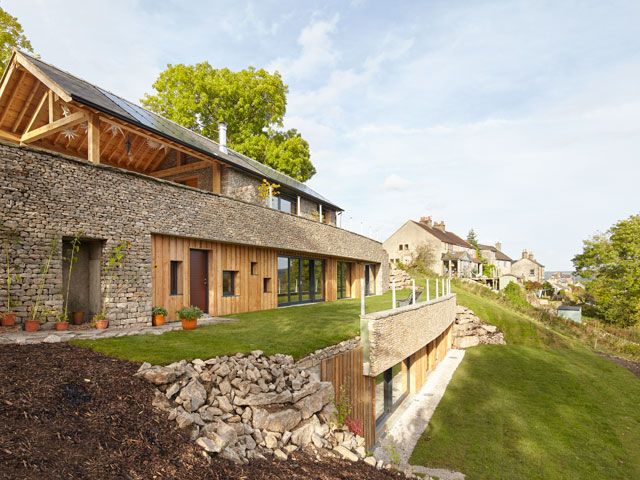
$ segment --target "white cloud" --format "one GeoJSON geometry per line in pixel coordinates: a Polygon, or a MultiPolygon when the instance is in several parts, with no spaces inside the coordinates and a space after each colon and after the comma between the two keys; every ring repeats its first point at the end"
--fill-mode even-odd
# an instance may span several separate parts
{"type": "Polygon", "coordinates": [[[333,45],[332,36],[336,31],[337,26],[339,19],[339,15],[335,14],[332,18],[328,19],[314,20],[303,28],[298,38],[298,44],[300,47],[300,52],[298,56],[291,58],[282,57],[275,60],[267,67],[271,70],[277,70],[283,74],[286,78],[292,77],[297,78],[307,78],[316,73],[319,69],[334,65],[338,57],[333,45]]]}
{"type": "Polygon", "coordinates": [[[396,174],[391,174],[385,178],[383,184],[383,188],[388,191],[401,191],[405,190],[412,185],[412,182],[407,179],[396,174]]]}

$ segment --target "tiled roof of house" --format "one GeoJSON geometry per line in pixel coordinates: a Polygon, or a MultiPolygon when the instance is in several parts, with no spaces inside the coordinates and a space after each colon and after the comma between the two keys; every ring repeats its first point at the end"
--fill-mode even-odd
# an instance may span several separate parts
{"type": "Polygon", "coordinates": [[[479,244],[478,247],[479,245],[480,250],[489,250],[495,253],[496,259],[496,260],[513,262],[513,260],[508,256],[504,253],[496,248],[495,246],[479,244]]]}
{"type": "Polygon", "coordinates": [[[443,242],[449,244],[460,246],[466,248],[474,249],[475,247],[454,233],[434,227],[421,222],[412,222],[416,224],[443,242]]]}
{"type": "Polygon", "coordinates": [[[303,183],[246,156],[228,149],[228,153],[221,152],[218,143],[138,105],[77,77],[52,65],[25,53],[20,52],[48,77],[56,83],[77,102],[152,132],[231,165],[260,178],[266,178],[305,197],[310,198],[332,208],[340,211],[343,210],[303,183]]]}

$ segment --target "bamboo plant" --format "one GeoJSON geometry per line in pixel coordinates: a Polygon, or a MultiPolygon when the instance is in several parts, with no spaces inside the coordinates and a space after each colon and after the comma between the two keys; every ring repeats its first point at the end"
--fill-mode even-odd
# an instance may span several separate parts
{"type": "Polygon", "coordinates": [[[68,311],[70,288],[73,268],[78,259],[78,253],[80,249],[80,239],[82,235],[82,232],[78,232],[72,239],[70,249],[68,252],[68,256],[69,266],[67,276],[67,282],[62,315],[56,321],[63,323],[68,322],[68,311]]]}

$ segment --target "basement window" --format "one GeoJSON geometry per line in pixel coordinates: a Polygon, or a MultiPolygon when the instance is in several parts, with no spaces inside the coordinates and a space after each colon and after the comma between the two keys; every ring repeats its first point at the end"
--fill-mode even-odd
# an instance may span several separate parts
{"type": "Polygon", "coordinates": [[[236,281],[237,271],[223,271],[223,297],[231,297],[236,295],[236,281]]]}

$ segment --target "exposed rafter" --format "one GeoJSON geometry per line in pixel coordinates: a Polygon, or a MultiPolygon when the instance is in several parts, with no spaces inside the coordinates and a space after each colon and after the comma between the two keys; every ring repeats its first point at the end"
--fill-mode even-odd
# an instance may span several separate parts
{"type": "Polygon", "coordinates": [[[87,121],[89,116],[84,112],[77,112],[70,115],[43,126],[30,132],[24,133],[21,138],[21,143],[30,143],[58,132],[67,128],[70,128],[80,123],[87,121]]]}

